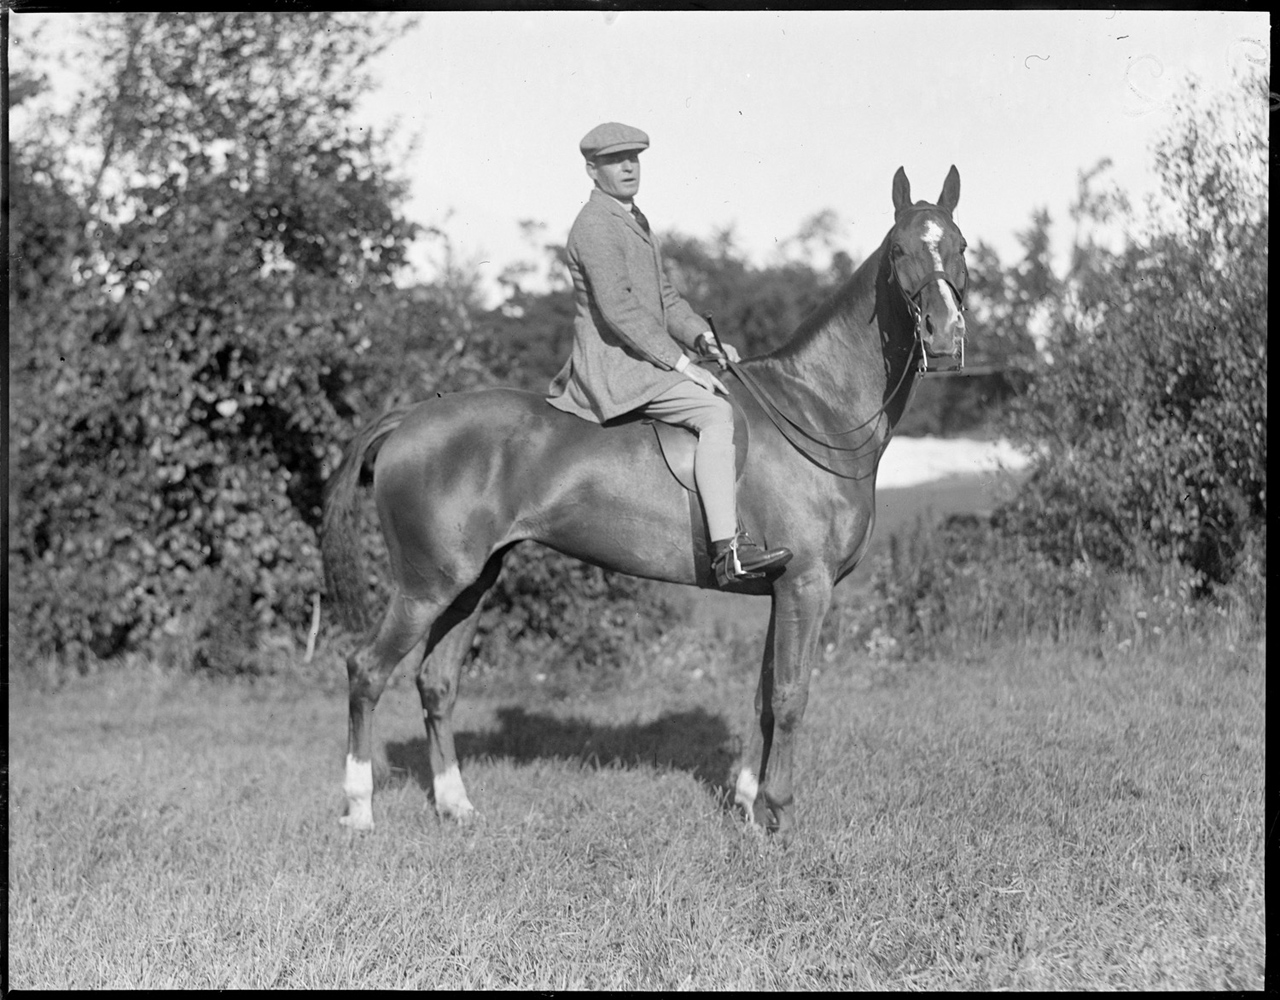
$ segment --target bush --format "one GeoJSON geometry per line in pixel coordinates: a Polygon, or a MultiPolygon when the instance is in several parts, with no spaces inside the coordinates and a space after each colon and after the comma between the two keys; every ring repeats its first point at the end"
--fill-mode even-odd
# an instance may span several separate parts
{"type": "Polygon", "coordinates": [[[540,676],[549,688],[563,690],[598,689],[615,684],[628,669],[639,665],[663,634],[688,620],[687,606],[671,600],[653,582],[605,571],[537,545],[522,545],[509,552],[499,582],[487,597],[470,663],[471,675],[506,682],[540,676]]]}
{"type": "Polygon", "coordinates": [[[1165,185],[1167,211],[1149,235],[1114,256],[1094,246],[1081,253],[1047,345],[1049,360],[1033,374],[1028,392],[1010,404],[1008,434],[1040,455],[1021,495],[1004,513],[1005,529],[1062,567],[1081,562],[1146,573],[1172,559],[1193,575],[1198,590],[1231,581],[1242,568],[1243,552],[1265,551],[1266,511],[1268,236],[1266,86],[1254,79],[1243,93],[1203,103],[1192,86],[1173,132],[1157,148],[1157,165],[1165,185]]]}
{"type": "Polygon", "coordinates": [[[955,516],[936,526],[919,519],[910,534],[891,536],[888,555],[872,568],[869,588],[852,599],[841,593],[834,604],[823,639],[828,652],[839,651],[881,659],[965,654],[1001,642],[1103,642],[1113,648],[1208,632],[1244,642],[1265,633],[1266,586],[1259,554],[1251,548],[1242,555],[1242,569],[1231,584],[1205,588],[1198,574],[1177,562],[1151,567],[1147,573],[1128,573],[1082,559],[1063,566],[998,525],[970,516],[955,516]]]}
{"type": "Polygon", "coordinates": [[[234,607],[249,629],[305,630],[311,597],[320,586],[316,541],[323,467],[358,403],[367,355],[413,228],[397,214],[404,191],[383,166],[381,145],[344,121],[365,82],[357,67],[380,45],[379,34],[362,15],[125,14],[99,23],[106,79],[79,125],[108,137],[101,172],[92,182],[73,176],[74,157],[48,137],[15,146],[10,333],[15,396],[10,591],[28,651],[59,654],[73,664],[146,647],[195,602],[211,577],[237,589],[234,607]],[[274,103],[253,82],[267,75],[282,92],[274,103]]]}

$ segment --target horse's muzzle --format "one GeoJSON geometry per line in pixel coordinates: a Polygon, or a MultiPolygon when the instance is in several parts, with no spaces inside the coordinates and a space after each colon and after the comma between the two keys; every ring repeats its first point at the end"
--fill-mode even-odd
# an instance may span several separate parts
{"type": "Polygon", "coordinates": [[[956,340],[956,350],[949,353],[935,353],[931,351],[925,351],[928,364],[928,370],[933,372],[957,370],[963,367],[963,340],[956,340]]]}
{"type": "Polygon", "coordinates": [[[966,327],[963,315],[957,312],[941,323],[935,325],[929,316],[925,316],[925,351],[931,366],[941,370],[960,366],[963,362],[966,327]]]}

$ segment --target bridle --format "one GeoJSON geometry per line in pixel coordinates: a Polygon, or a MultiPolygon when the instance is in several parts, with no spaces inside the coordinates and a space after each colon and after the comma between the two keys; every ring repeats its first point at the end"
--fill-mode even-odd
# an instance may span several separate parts
{"type": "MultiPolygon", "coordinates": [[[[908,362],[893,389],[869,418],[845,430],[827,433],[808,427],[773,403],[753,375],[739,364],[727,360],[710,314],[705,316],[723,359],[722,363],[736,376],[779,431],[797,451],[820,468],[840,478],[859,481],[873,474],[879,458],[892,436],[874,448],[876,455],[870,471],[860,471],[871,452],[865,448],[873,439],[881,417],[906,385],[908,375],[945,374],[949,372],[929,369],[924,341],[924,312],[921,300],[925,289],[931,281],[942,280],[951,290],[959,307],[963,310],[964,296],[945,271],[935,270],[928,275],[910,292],[903,286],[892,253],[887,251],[890,282],[897,287],[905,302],[913,325],[912,355],[919,355],[915,368],[908,362]],[[846,437],[864,429],[867,433],[858,443],[851,446],[837,443],[834,439],[846,437]],[[815,453],[820,449],[826,452],[825,456],[815,453]]],[[[963,339],[960,363],[963,367],[963,339]]]]}
{"type": "MultiPolygon", "coordinates": [[[[964,367],[964,339],[960,344],[959,367],[954,369],[929,369],[924,343],[924,312],[921,300],[924,292],[931,282],[940,280],[950,289],[961,312],[965,310],[965,294],[968,288],[957,288],[951,277],[945,270],[936,269],[924,276],[912,291],[908,291],[898,272],[896,259],[890,249],[889,254],[889,268],[893,284],[897,287],[905,303],[913,323],[915,346],[918,351],[917,375],[936,375],[961,374],[964,367]]],[[[942,212],[950,218],[950,213],[934,206],[904,207],[896,216],[895,223],[908,213],[922,211],[933,211],[942,212]]]]}

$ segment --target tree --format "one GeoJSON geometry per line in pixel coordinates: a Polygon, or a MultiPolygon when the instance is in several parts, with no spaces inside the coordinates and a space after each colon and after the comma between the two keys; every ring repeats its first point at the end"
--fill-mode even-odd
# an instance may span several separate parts
{"type": "MultiPolygon", "coordinates": [[[[1027,446],[1042,449],[1028,488],[1005,514],[1008,528],[1064,563],[1093,561],[1130,570],[1150,568],[1171,559],[1185,564],[1207,584],[1231,580],[1249,551],[1265,551],[1268,247],[1266,82],[1250,77],[1234,92],[1207,98],[1193,82],[1177,102],[1178,116],[1154,152],[1164,195],[1148,232],[1114,255],[1089,247],[1077,254],[1075,271],[1049,339],[1051,362],[1036,373],[1029,392],[1013,407],[1011,429],[1027,446]]],[[[1125,209],[1124,204],[1089,198],[1087,179],[1076,212],[1078,220],[1125,209]]]]}
{"type": "MultiPolygon", "coordinates": [[[[829,272],[816,271],[804,260],[784,259],[761,268],[750,263],[737,248],[732,228],[719,232],[708,245],[699,239],[671,233],[662,240],[662,251],[668,274],[679,291],[700,312],[712,312],[718,333],[734,341],[744,356],[763,354],[784,344],[806,316],[820,305],[853,269],[847,254],[834,255],[829,272]]],[[[813,218],[788,245],[800,247],[801,252],[811,256],[813,242],[820,241],[834,222],[829,212],[813,218]]]]}
{"type": "Polygon", "coordinates": [[[68,151],[16,148],[13,230],[22,236],[11,297],[14,375],[25,387],[25,404],[15,421],[18,507],[13,560],[30,637],[37,648],[112,654],[154,638],[216,574],[231,580],[257,625],[302,624],[319,581],[312,530],[317,525],[323,469],[363,401],[360,389],[383,304],[414,228],[398,213],[405,187],[390,175],[379,138],[352,127],[349,113],[369,83],[363,67],[387,40],[394,22],[328,12],[291,14],[129,13],[98,21],[103,80],[80,112],[81,134],[101,136],[101,147],[88,174],[67,173],[68,151]]]}

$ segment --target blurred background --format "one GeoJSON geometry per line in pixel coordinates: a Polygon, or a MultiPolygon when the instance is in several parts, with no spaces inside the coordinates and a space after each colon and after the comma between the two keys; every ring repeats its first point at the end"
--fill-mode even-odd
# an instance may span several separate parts
{"type": "MultiPolygon", "coordinates": [[[[272,672],[299,661],[323,587],[316,541],[323,482],[353,432],[388,406],[496,383],[542,390],[570,349],[572,308],[562,242],[589,189],[576,141],[599,121],[622,120],[649,132],[640,202],[660,233],[672,280],[747,355],[773,349],[874,250],[891,223],[890,178],[904,165],[915,197],[933,200],[951,163],[963,177],[957,219],[969,240],[968,359],[991,375],[925,383],[898,434],[1012,443],[1018,476],[963,503],[975,519],[936,528],[925,520],[868,575],[866,609],[834,615],[830,645],[857,648],[892,631],[900,648],[934,640],[973,616],[940,598],[977,565],[992,583],[984,600],[1025,603],[1008,621],[1105,623],[1118,591],[1175,593],[1187,609],[1265,598],[1268,20],[1243,12],[264,13],[6,13],[10,363],[8,548],[10,661],[53,674],[93,670],[131,656],[224,674],[272,672]]],[[[513,557],[475,651],[478,672],[554,662],[567,672],[616,670],[689,616],[667,591],[542,553],[513,557]]],[[[374,567],[382,548],[371,516],[367,544],[374,567]]],[[[322,647],[346,640],[324,619],[322,647]]]]}

